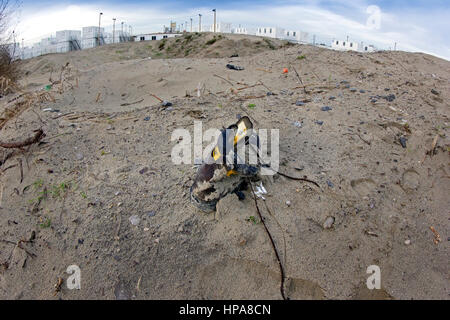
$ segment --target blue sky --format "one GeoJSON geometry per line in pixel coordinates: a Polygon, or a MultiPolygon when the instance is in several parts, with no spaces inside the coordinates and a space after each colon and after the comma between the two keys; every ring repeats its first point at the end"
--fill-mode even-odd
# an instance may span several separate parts
{"type": "Polygon", "coordinates": [[[103,11],[102,25],[111,28],[113,18],[132,26],[134,33],[160,31],[163,25],[169,25],[171,20],[183,23],[193,17],[194,25],[198,25],[198,13],[202,14],[202,25],[212,25],[212,14],[211,9],[216,8],[218,21],[229,22],[236,26],[240,24],[245,27],[276,26],[288,29],[305,31],[316,36],[317,41],[329,44],[332,39],[344,39],[348,36],[352,40],[372,44],[383,49],[393,48],[396,41],[399,50],[429,53],[450,60],[450,1],[446,0],[376,0],[328,1],[314,0],[294,1],[290,0],[254,1],[249,0],[229,1],[202,0],[198,1],[176,0],[152,1],[146,0],[108,1],[96,0],[38,1],[22,0],[21,9],[15,20],[16,31],[26,44],[38,41],[41,36],[47,36],[56,30],[69,29],[78,29],[85,26],[98,24],[98,12],[103,11]],[[374,14],[373,6],[378,8],[375,13],[379,18],[379,24],[368,24],[369,17],[374,14]],[[372,11],[367,9],[372,5],[372,11]]]}

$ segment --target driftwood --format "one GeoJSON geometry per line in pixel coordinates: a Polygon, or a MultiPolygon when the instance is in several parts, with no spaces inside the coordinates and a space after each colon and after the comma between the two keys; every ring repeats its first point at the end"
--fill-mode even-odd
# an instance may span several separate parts
{"type": "Polygon", "coordinates": [[[14,142],[1,142],[0,140],[0,147],[7,148],[20,148],[39,142],[45,135],[42,129],[37,129],[35,135],[26,139],[22,141],[14,142]]]}

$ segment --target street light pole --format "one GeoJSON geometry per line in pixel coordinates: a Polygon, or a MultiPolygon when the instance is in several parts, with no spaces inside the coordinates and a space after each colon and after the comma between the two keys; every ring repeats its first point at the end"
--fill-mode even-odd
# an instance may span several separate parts
{"type": "Polygon", "coordinates": [[[98,44],[100,47],[101,43],[100,39],[101,31],[100,33],[101,21],[101,17],[103,14],[104,13],[100,12],[99,17],[99,22],[98,37],[98,44]]]}
{"type": "Polygon", "coordinates": [[[192,24],[193,20],[194,19],[190,18],[190,31],[192,34],[192,24]]]}
{"type": "Polygon", "coordinates": [[[214,12],[214,27],[213,28],[215,34],[216,31],[216,9],[211,10],[214,12]]]}
{"type": "Polygon", "coordinates": [[[113,45],[115,42],[115,26],[116,18],[113,18],[113,45]]]}
{"type": "Polygon", "coordinates": [[[202,15],[200,13],[199,15],[199,32],[201,32],[201,19],[202,15]]]}

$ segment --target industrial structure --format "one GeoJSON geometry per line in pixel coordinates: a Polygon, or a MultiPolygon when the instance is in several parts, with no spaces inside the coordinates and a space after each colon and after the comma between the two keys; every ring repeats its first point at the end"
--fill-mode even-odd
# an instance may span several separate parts
{"type": "MultiPolygon", "coordinates": [[[[77,30],[67,30],[57,31],[55,36],[44,38],[30,47],[21,46],[17,43],[13,46],[18,49],[17,58],[25,59],[51,53],[62,53],[79,50],[92,48],[103,45],[131,41],[146,41],[159,40],[179,36],[186,32],[212,32],[251,35],[285,40],[296,43],[310,43],[309,33],[298,30],[288,30],[275,26],[263,26],[255,28],[241,27],[233,27],[231,23],[214,21],[213,25],[202,25],[201,14],[198,17],[198,25],[193,23],[193,18],[190,19],[190,24],[186,21],[180,25],[171,20],[169,27],[164,26],[163,32],[158,32],[132,35],[132,28],[128,25],[129,31],[122,21],[119,31],[116,28],[116,19],[113,17],[113,27],[112,32],[106,32],[105,28],[101,27],[101,21],[102,13],[99,13],[99,26],[93,26],[83,27],[81,31],[77,30]]],[[[363,52],[372,52],[377,49],[372,45],[363,46],[363,42],[359,43],[346,40],[348,41],[337,40],[333,40],[331,44],[331,48],[337,50],[349,50],[363,52]]],[[[315,46],[315,37],[313,34],[312,42],[315,46]]],[[[217,12],[213,9],[215,18],[217,12]]]]}

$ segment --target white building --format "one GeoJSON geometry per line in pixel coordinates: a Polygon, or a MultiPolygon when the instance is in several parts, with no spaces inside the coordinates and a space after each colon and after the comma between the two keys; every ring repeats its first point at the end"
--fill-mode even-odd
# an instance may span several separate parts
{"type": "Polygon", "coordinates": [[[376,48],[372,45],[363,45],[363,42],[359,43],[350,41],[334,40],[333,39],[331,46],[332,49],[344,51],[349,51],[368,52],[372,52],[376,51],[376,48]]]}
{"type": "MultiPolygon", "coordinates": [[[[230,23],[218,22],[220,23],[216,23],[216,32],[221,33],[231,33],[232,28],[232,24],[230,23]]],[[[214,32],[214,24],[212,24],[211,26],[210,24],[209,30],[210,32],[214,32]]]]}
{"type": "Polygon", "coordinates": [[[372,52],[376,51],[376,48],[372,45],[364,45],[366,46],[362,46],[361,49],[362,52],[372,52]]]}
{"type": "Polygon", "coordinates": [[[284,37],[282,37],[286,40],[301,43],[308,43],[308,40],[309,36],[307,32],[297,31],[290,30],[286,30],[284,33],[284,37]]]}
{"type": "Polygon", "coordinates": [[[100,28],[95,26],[91,26],[89,27],[83,27],[82,30],[82,47],[83,49],[92,48],[105,43],[104,40],[104,35],[105,31],[104,28],[100,28]]]}
{"type": "Polygon", "coordinates": [[[56,52],[59,53],[63,53],[71,51],[80,50],[81,50],[81,31],[75,30],[63,30],[61,31],[57,31],[56,34],[56,52]]]}
{"type": "Polygon", "coordinates": [[[238,28],[234,28],[232,32],[236,34],[242,34],[246,35],[250,33],[249,32],[247,28],[239,27],[238,28]]]}
{"type": "Polygon", "coordinates": [[[135,36],[134,37],[134,41],[137,42],[144,41],[159,40],[169,38],[182,36],[182,34],[180,33],[151,33],[147,34],[139,34],[135,36]]]}
{"type": "Polygon", "coordinates": [[[256,35],[258,36],[274,38],[282,39],[284,36],[285,32],[283,28],[271,27],[258,27],[256,31],[256,35]]]}
{"type": "Polygon", "coordinates": [[[349,51],[347,50],[355,51],[359,51],[359,45],[357,42],[347,41],[337,40],[333,40],[332,44],[331,45],[332,49],[344,51],[349,51]]]}

